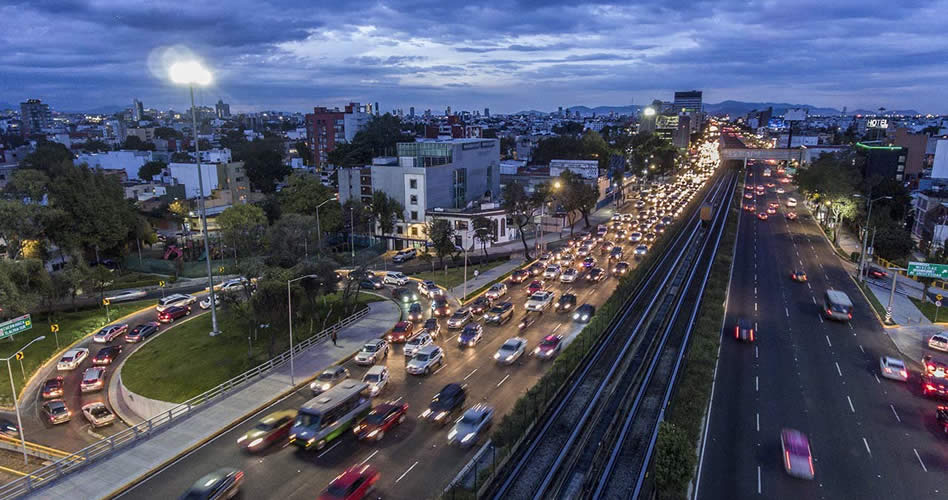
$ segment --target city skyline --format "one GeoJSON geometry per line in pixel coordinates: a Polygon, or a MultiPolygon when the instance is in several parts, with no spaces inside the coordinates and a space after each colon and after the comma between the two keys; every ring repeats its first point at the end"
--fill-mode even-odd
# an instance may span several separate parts
{"type": "Polygon", "coordinates": [[[242,8],[232,2],[201,6],[178,2],[160,7],[122,4],[102,6],[80,1],[0,6],[0,25],[7,50],[0,58],[0,100],[13,104],[37,97],[58,110],[84,110],[141,100],[147,108],[185,108],[183,92],[168,82],[160,62],[162,54],[186,48],[204,60],[215,72],[215,84],[196,93],[199,104],[212,106],[221,98],[237,112],[265,110],[308,111],[315,105],[341,105],[349,101],[382,103],[382,111],[413,106],[417,109],[490,109],[497,114],[532,109],[551,111],[558,106],[647,104],[652,98],[670,99],[673,90],[703,89],[705,103],[727,100],[789,102],[841,109],[910,108],[933,113],[948,112],[937,85],[946,72],[940,65],[945,42],[937,30],[948,2],[827,6],[815,3],[750,5],[741,2],[669,5],[644,1],[633,5],[573,2],[513,2],[498,6],[455,9],[432,2],[422,1],[407,3],[351,2],[302,11],[287,1],[242,8]],[[237,14],[253,11],[252,19],[237,14]]]}

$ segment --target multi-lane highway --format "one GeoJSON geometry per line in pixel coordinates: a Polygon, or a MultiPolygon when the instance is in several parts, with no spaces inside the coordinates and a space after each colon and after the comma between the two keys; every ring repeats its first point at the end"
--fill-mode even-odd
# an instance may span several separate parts
{"type": "MultiPolygon", "coordinates": [[[[908,383],[896,382],[879,377],[879,355],[899,355],[851,278],[802,204],[796,208],[799,220],[786,219],[788,197],[803,198],[786,185],[786,194],[776,194],[774,187],[742,201],[757,205],[754,212],[742,211],[707,435],[701,458],[696,496],[700,500],[746,498],[927,498],[942,495],[948,458],[944,452],[944,433],[935,425],[934,402],[919,395],[918,363],[908,383]],[[814,460],[815,481],[793,479],[784,472],[779,435],[782,428],[794,428],[808,434],[814,460]],[[820,314],[825,289],[842,290],[855,304],[853,319],[849,323],[824,320],[820,314]],[[737,343],[732,333],[739,317],[756,324],[757,343],[737,343]],[[777,213],[762,221],[757,215],[772,202],[780,203],[777,213]],[[793,282],[789,275],[795,270],[805,270],[809,282],[793,282]]],[[[749,166],[747,184],[777,183],[776,177],[762,177],[763,164],[749,166]]]]}

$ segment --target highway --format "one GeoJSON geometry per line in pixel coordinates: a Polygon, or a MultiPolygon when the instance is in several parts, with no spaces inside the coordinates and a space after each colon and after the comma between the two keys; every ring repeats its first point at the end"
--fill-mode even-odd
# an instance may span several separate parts
{"type": "MultiPolygon", "coordinates": [[[[944,433],[935,425],[934,402],[919,395],[918,360],[911,360],[914,373],[907,384],[879,377],[879,355],[900,355],[873,314],[870,307],[802,204],[795,209],[800,217],[796,222],[785,219],[787,197],[803,198],[787,184],[784,196],[770,191],[744,203],[756,203],[756,212],[742,211],[707,435],[701,456],[696,496],[700,500],[747,498],[926,498],[941,495],[948,459],[944,452],[944,433]],[[814,459],[815,481],[797,480],[784,473],[779,434],[787,426],[808,434],[814,459]],[[848,323],[825,321],[820,314],[825,289],[843,290],[855,304],[854,318],[848,323]],[[757,343],[738,343],[731,334],[740,316],[756,323],[757,343]],[[781,207],[765,221],[756,217],[771,201],[778,201],[781,207]],[[798,268],[807,272],[808,283],[791,281],[790,273],[798,268]]],[[[747,183],[776,182],[776,178],[761,177],[763,164],[749,164],[747,183]]]]}

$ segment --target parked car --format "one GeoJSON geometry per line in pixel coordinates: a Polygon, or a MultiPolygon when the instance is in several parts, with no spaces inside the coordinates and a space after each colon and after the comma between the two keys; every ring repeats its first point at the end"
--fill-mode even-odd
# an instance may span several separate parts
{"type": "Polygon", "coordinates": [[[508,365],[513,363],[522,356],[526,349],[527,341],[521,337],[514,337],[507,340],[498,350],[493,357],[497,362],[508,365]]]}
{"type": "Polygon", "coordinates": [[[514,310],[514,303],[507,301],[494,305],[485,315],[485,323],[489,323],[497,325],[502,325],[512,318],[514,310]]]}
{"type": "Polygon", "coordinates": [[[93,342],[100,343],[108,343],[128,331],[128,324],[113,324],[102,328],[97,333],[93,335],[93,342]]]}
{"type": "Polygon", "coordinates": [[[497,283],[492,285],[485,294],[486,297],[491,300],[496,300],[503,296],[507,294],[508,288],[506,284],[502,283],[497,283]]]}
{"type": "Polygon", "coordinates": [[[238,469],[230,468],[221,468],[198,479],[193,485],[181,498],[186,500],[197,499],[229,499],[237,496],[244,477],[244,473],[238,469]]]}
{"type": "Polygon", "coordinates": [[[342,365],[336,365],[322,371],[310,385],[310,389],[313,395],[316,396],[330,389],[350,376],[349,370],[342,365]]]}
{"type": "Polygon", "coordinates": [[[111,303],[116,303],[129,301],[141,299],[145,297],[147,293],[143,290],[127,290],[105,297],[111,303]]]}
{"type": "Polygon", "coordinates": [[[46,420],[51,424],[55,425],[65,423],[71,420],[71,412],[62,399],[53,399],[55,400],[48,401],[42,405],[42,413],[46,420]]]}
{"type": "Polygon", "coordinates": [[[192,296],[187,294],[180,294],[176,293],[167,296],[159,300],[156,309],[159,314],[170,307],[179,306],[189,306],[194,303],[196,299],[192,296]]]}
{"type": "Polygon", "coordinates": [[[404,421],[406,418],[408,404],[394,401],[389,401],[373,407],[371,411],[353,427],[353,431],[358,440],[368,440],[379,441],[384,437],[385,433],[404,421]]]}
{"type": "Polygon", "coordinates": [[[389,349],[388,343],[383,339],[375,339],[364,344],[360,351],[356,355],[354,359],[356,364],[365,365],[372,365],[376,363],[387,356],[389,349]]]}
{"type": "Polygon", "coordinates": [[[487,429],[490,427],[494,413],[493,407],[482,403],[479,403],[466,410],[463,415],[457,422],[448,434],[448,440],[449,444],[457,444],[463,446],[471,446],[478,440],[479,436],[485,434],[487,429]]]}
{"type": "Polygon", "coordinates": [[[365,498],[372,489],[380,476],[379,472],[369,464],[360,464],[347,469],[341,474],[335,477],[324,492],[319,496],[319,500],[353,500],[365,498]]]}
{"type": "Polygon", "coordinates": [[[44,399],[51,399],[63,397],[64,393],[64,377],[60,376],[55,377],[45,381],[41,391],[41,394],[44,399]]]}
{"type": "Polygon", "coordinates": [[[82,406],[81,409],[83,415],[93,428],[102,427],[113,424],[117,416],[102,402],[92,402],[82,406]]]}
{"type": "Polygon", "coordinates": [[[406,370],[409,374],[418,375],[426,375],[434,371],[435,367],[440,368],[444,362],[444,354],[442,348],[434,344],[430,344],[419,349],[406,365],[406,370]]]}
{"type": "Polygon", "coordinates": [[[57,364],[57,370],[64,371],[76,369],[88,356],[90,350],[86,348],[74,348],[65,352],[57,364]]]}
{"type": "Polygon", "coordinates": [[[190,314],[190,307],[186,306],[171,306],[158,313],[158,321],[162,323],[170,323],[175,321],[175,320],[190,314]]]}
{"type": "Polygon", "coordinates": [[[122,344],[118,344],[101,348],[92,359],[92,365],[110,365],[118,356],[122,352],[123,346],[122,344]]]}
{"type": "Polygon", "coordinates": [[[461,384],[451,383],[445,386],[434,396],[427,409],[421,414],[421,418],[425,420],[441,424],[445,424],[451,420],[450,416],[461,410],[466,399],[466,390],[461,384]]]}

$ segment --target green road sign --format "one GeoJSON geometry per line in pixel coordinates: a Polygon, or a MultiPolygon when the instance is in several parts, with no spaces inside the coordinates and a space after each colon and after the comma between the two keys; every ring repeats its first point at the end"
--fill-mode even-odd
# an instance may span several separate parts
{"type": "Polygon", "coordinates": [[[935,264],[919,262],[909,262],[907,271],[908,275],[927,278],[948,279],[948,265],[940,264],[935,264]]]}
{"type": "Polygon", "coordinates": [[[32,328],[32,323],[30,313],[22,316],[0,323],[0,339],[6,338],[21,332],[28,330],[32,328]]]}

